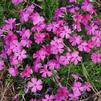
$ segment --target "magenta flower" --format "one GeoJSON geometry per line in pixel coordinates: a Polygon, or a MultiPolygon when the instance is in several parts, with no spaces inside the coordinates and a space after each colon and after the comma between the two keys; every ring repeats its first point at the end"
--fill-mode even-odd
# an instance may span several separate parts
{"type": "Polygon", "coordinates": [[[21,61],[27,57],[26,52],[24,49],[19,52],[17,52],[13,55],[15,55],[15,58],[16,56],[18,60],[21,61]]]}
{"type": "Polygon", "coordinates": [[[37,13],[33,13],[30,17],[30,18],[33,22],[34,25],[40,24],[44,22],[46,20],[44,18],[37,13]]]}
{"type": "Polygon", "coordinates": [[[18,5],[18,4],[23,2],[23,0],[12,0],[12,2],[14,5],[18,5]]]}
{"type": "MultiPolygon", "coordinates": [[[[74,90],[79,89],[76,91],[80,90],[78,91],[82,91],[82,83],[80,82],[76,82],[73,84],[73,88],[72,89],[74,90]]],[[[74,92],[75,94],[75,91],[74,92]]]]}
{"type": "Polygon", "coordinates": [[[34,54],[33,53],[33,58],[35,58],[39,60],[44,60],[45,58],[48,54],[46,50],[42,48],[43,49],[41,49],[34,54]]]}
{"type": "Polygon", "coordinates": [[[35,72],[39,72],[39,70],[42,66],[41,62],[39,61],[35,61],[33,64],[33,69],[35,72]]]}
{"type": "Polygon", "coordinates": [[[80,98],[78,97],[81,96],[81,93],[79,89],[75,87],[72,87],[73,93],[73,94],[76,98],[80,98]]]}
{"type": "Polygon", "coordinates": [[[74,46],[79,45],[82,41],[82,40],[81,36],[80,36],[76,34],[72,34],[74,35],[70,37],[69,40],[71,42],[72,46],[74,46]]]}
{"type": "Polygon", "coordinates": [[[20,73],[21,77],[30,77],[31,73],[32,75],[32,70],[30,66],[27,65],[24,70],[24,71],[20,73]]]}
{"type": "Polygon", "coordinates": [[[64,50],[63,40],[60,38],[59,39],[55,37],[54,40],[51,41],[51,52],[54,54],[62,53],[64,50]]]}
{"type": "Polygon", "coordinates": [[[15,77],[15,75],[16,77],[18,73],[16,67],[10,67],[12,68],[8,68],[10,69],[8,70],[11,75],[15,77]]]}
{"type": "Polygon", "coordinates": [[[78,64],[79,61],[82,61],[82,57],[79,56],[79,52],[77,51],[76,51],[72,53],[71,56],[71,63],[72,61],[75,65],[78,64]]]}
{"type": "Polygon", "coordinates": [[[89,20],[90,22],[91,16],[88,14],[86,14],[82,16],[82,18],[81,22],[86,26],[88,23],[89,20]]]}
{"type": "Polygon", "coordinates": [[[70,100],[78,100],[78,99],[81,95],[82,84],[79,82],[75,82],[72,88],[73,92],[72,94],[69,94],[70,100]]]}
{"type": "Polygon", "coordinates": [[[44,23],[42,23],[38,25],[34,25],[31,29],[33,33],[35,31],[40,32],[46,28],[46,24],[44,23]]]}
{"type": "Polygon", "coordinates": [[[29,13],[22,11],[20,11],[20,19],[21,23],[27,22],[29,19],[29,15],[30,17],[29,13]]]}
{"type": "Polygon", "coordinates": [[[17,36],[11,31],[9,31],[5,37],[4,35],[4,39],[6,44],[10,44],[11,41],[17,40],[17,36]]]}
{"type": "Polygon", "coordinates": [[[82,78],[77,74],[72,74],[71,76],[76,80],[82,80],[82,78]]]}
{"type": "Polygon", "coordinates": [[[29,15],[33,13],[34,9],[35,8],[33,4],[31,5],[26,7],[25,10],[29,15]]]}
{"type": "Polygon", "coordinates": [[[100,63],[101,61],[101,54],[99,53],[94,52],[93,54],[92,52],[91,58],[94,64],[95,63],[96,65],[96,63],[100,63]]]}
{"type": "Polygon", "coordinates": [[[26,39],[21,39],[20,44],[21,42],[21,46],[29,48],[31,46],[32,42],[31,40],[24,38],[26,39]]]}
{"type": "Polygon", "coordinates": [[[68,26],[64,26],[64,28],[62,32],[60,33],[60,37],[63,38],[69,39],[67,38],[69,38],[71,33],[72,33],[70,28],[68,26]]]}
{"type": "Polygon", "coordinates": [[[56,69],[60,68],[60,65],[58,61],[54,59],[49,61],[48,61],[47,65],[49,66],[49,69],[53,69],[56,68],[56,69]]]}
{"type": "Polygon", "coordinates": [[[69,100],[72,101],[78,101],[79,97],[78,95],[71,93],[69,95],[69,100]]]}
{"type": "Polygon", "coordinates": [[[13,30],[11,29],[15,28],[16,24],[15,26],[16,22],[15,23],[16,19],[15,18],[11,18],[7,20],[5,20],[5,22],[8,27],[8,29],[13,30]]]}
{"type": "Polygon", "coordinates": [[[83,85],[83,90],[86,91],[90,92],[92,87],[90,83],[89,82],[85,82],[84,87],[83,85]]]}
{"type": "Polygon", "coordinates": [[[95,36],[93,37],[92,38],[92,43],[95,45],[93,46],[100,47],[101,45],[101,37],[99,36],[95,36]]]}
{"type": "Polygon", "coordinates": [[[36,93],[38,91],[42,90],[42,82],[39,78],[39,80],[36,78],[32,78],[31,81],[28,82],[28,88],[30,88],[32,92],[36,93]]]}
{"type": "Polygon", "coordinates": [[[73,21],[74,19],[75,23],[80,23],[82,20],[82,15],[78,13],[75,13],[73,16],[73,21]]]}
{"type": "Polygon", "coordinates": [[[20,42],[19,44],[18,40],[14,40],[8,44],[11,46],[9,46],[9,50],[8,51],[10,50],[15,53],[16,51],[17,53],[21,51],[22,48],[20,42]]]}
{"type": "Polygon", "coordinates": [[[20,63],[19,62],[17,58],[18,57],[12,56],[10,58],[10,64],[16,66],[20,63]]]}
{"type": "Polygon", "coordinates": [[[87,34],[90,35],[96,35],[96,30],[98,29],[98,25],[97,25],[92,22],[90,25],[86,25],[85,27],[87,31],[87,34]]]}
{"type": "Polygon", "coordinates": [[[35,41],[38,45],[39,44],[43,42],[46,35],[44,34],[46,33],[35,33],[34,36],[35,41]]]}
{"type": "Polygon", "coordinates": [[[69,61],[66,56],[62,56],[62,54],[59,58],[59,62],[61,65],[65,65],[69,64],[69,61]]]}
{"type": "Polygon", "coordinates": [[[44,78],[48,76],[49,77],[50,77],[52,76],[52,72],[48,69],[47,65],[44,65],[42,69],[40,69],[40,73],[42,74],[42,78],[43,76],[44,78]]]}
{"type": "Polygon", "coordinates": [[[59,87],[57,91],[56,98],[55,97],[56,101],[61,101],[68,98],[69,94],[69,92],[66,87],[59,87]]]}
{"type": "Polygon", "coordinates": [[[27,39],[25,38],[29,39],[31,34],[30,30],[28,29],[24,29],[24,28],[20,31],[19,32],[19,33],[22,38],[23,39],[27,39]]]}
{"type": "Polygon", "coordinates": [[[52,95],[47,95],[49,94],[45,95],[45,98],[41,100],[44,101],[54,101],[54,96],[52,95]]]}
{"type": "Polygon", "coordinates": [[[90,50],[90,48],[87,42],[85,41],[81,42],[81,43],[78,47],[79,51],[89,52],[90,50]]]}
{"type": "Polygon", "coordinates": [[[72,2],[76,2],[76,0],[69,0],[69,2],[74,3],[72,2]]]}
{"type": "Polygon", "coordinates": [[[81,8],[85,11],[88,11],[90,13],[95,13],[95,9],[94,11],[93,6],[89,1],[90,0],[84,0],[84,1],[81,8]]]}
{"type": "Polygon", "coordinates": [[[3,60],[0,60],[0,71],[4,69],[5,65],[3,60]]]}

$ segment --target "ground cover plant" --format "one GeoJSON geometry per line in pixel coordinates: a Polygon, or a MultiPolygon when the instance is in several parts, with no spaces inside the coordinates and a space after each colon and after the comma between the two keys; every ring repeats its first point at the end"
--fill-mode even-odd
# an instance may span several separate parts
{"type": "Polygon", "coordinates": [[[53,1],[49,0],[44,1],[38,0],[40,1],[28,0],[11,0],[7,1],[1,1],[0,5],[1,9],[1,16],[0,21],[1,19],[0,34],[0,75],[1,85],[3,85],[7,88],[0,94],[1,101],[5,101],[5,93],[8,89],[8,92],[14,92],[13,97],[11,96],[10,100],[17,101],[74,101],[78,101],[86,98],[95,93],[99,95],[98,93],[101,88],[101,47],[101,19],[92,3],[88,0],[68,0],[70,1],[62,0],[64,1],[57,0],[53,1]],[[10,89],[9,91],[8,86],[10,89]]]}

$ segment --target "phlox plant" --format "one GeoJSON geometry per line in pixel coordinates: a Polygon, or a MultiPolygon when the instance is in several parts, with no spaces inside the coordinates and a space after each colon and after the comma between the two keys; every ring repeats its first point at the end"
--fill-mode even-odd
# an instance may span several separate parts
{"type": "MultiPolygon", "coordinates": [[[[76,0],[69,0],[69,5],[56,9],[54,13],[53,18],[51,22],[47,23],[44,17],[37,12],[34,5],[28,5],[24,8],[20,10],[19,11],[19,18],[10,18],[6,19],[4,23],[0,28],[0,37],[2,40],[2,45],[3,43],[2,49],[0,52],[0,72],[2,72],[6,69],[10,75],[14,78],[18,77],[23,81],[25,80],[26,82],[24,86],[26,87],[25,94],[27,94],[31,93],[33,95],[27,100],[34,101],[77,101],[81,97],[88,94],[92,90],[92,86],[90,82],[86,81],[79,76],[79,74],[72,73],[70,78],[71,78],[70,86],[68,87],[67,85],[63,85],[61,81],[58,73],[59,69],[63,67],[68,68],[69,65],[72,64],[76,65],[83,61],[88,60],[92,61],[94,64],[99,63],[101,63],[101,54],[99,50],[100,50],[101,44],[101,19],[98,18],[97,15],[96,11],[93,6],[89,0],[85,0],[80,4],[78,4],[76,0]],[[55,85],[55,89],[49,90],[50,89],[50,85],[45,85],[44,80],[44,79],[48,78],[53,79],[53,81],[55,85]],[[85,54],[89,55],[86,59],[85,54]],[[37,97],[38,93],[41,96],[37,97]],[[30,26],[25,26],[28,24],[30,26]]],[[[24,2],[24,0],[11,0],[11,1],[15,6],[19,4],[20,3],[24,2]]]]}

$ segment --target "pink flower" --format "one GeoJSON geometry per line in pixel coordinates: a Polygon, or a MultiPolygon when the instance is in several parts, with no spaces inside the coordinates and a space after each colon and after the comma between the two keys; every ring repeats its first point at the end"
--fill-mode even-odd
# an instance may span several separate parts
{"type": "Polygon", "coordinates": [[[31,40],[24,38],[26,39],[21,39],[20,44],[21,42],[21,46],[29,48],[31,46],[32,42],[31,40]]]}
{"type": "Polygon", "coordinates": [[[19,62],[17,58],[18,57],[12,56],[10,58],[10,64],[16,66],[20,63],[19,62]]]}
{"type": "Polygon", "coordinates": [[[23,30],[19,31],[19,33],[22,38],[23,39],[27,38],[28,40],[30,37],[31,33],[29,29],[21,29],[23,30]]]}
{"type": "Polygon", "coordinates": [[[18,5],[18,4],[23,2],[23,0],[12,0],[12,2],[14,5],[18,5]]]}
{"type": "Polygon", "coordinates": [[[51,46],[47,44],[48,45],[43,45],[42,50],[43,48],[46,52],[48,56],[49,55],[51,54],[51,46]]]}
{"type": "Polygon", "coordinates": [[[86,91],[90,92],[92,87],[90,83],[89,82],[85,82],[84,87],[83,85],[83,90],[86,91]]]}
{"type": "MultiPolygon", "coordinates": [[[[80,82],[75,82],[73,85],[73,89],[75,89],[75,88],[81,91],[82,91],[82,83],[80,82]]],[[[75,93],[75,92],[74,91],[74,93],[75,93]]]]}
{"type": "Polygon", "coordinates": [[[34,60],[35,58],[39,60],[44,60],[45,58],[48,54],[46,50],[42,48],[43,49],[41,49],[34,54],[33,55],[34,60]]]}
{"type": "Polygon", "coordinates": [[[70,37],[69,40],[72,44],[72,46],[75,46],[80,44],[82,40],[81,36],[80,36],[76,34],[72,34],[74,35],[70,37]]]}
{"type": "Polygon", "coordinates": [[[12,68],[8,68],[10,69],[8,70],[11,75],[15,77],[17,74],[17,69],[14,67],[10,67],[12,68]]]}
{"type": "Polygon", "coordinates": [[[30,18],[33,22],[34,25],[40,24],[44,22],[46,20],[44,18],[37,13],[33,13],[30,17],[30,18]]]}
{"type": "Polygon", "coordinates": [[[27,65],[24,70],[24,71],[20,73],[21,77],[30,77],[31,73],[32,75],[32,70],[30,66],[27,65]]]}
{"type": "Polygon", "coordinates": [[[66,87],[62,87],[58,88],[56,96],[56,101],[59,101],[57,100],[61,101],[68,98],[69,92],[66,87]]]}
{"type": "Polygon", "coordinates": [[[3,60],[0,60],[0,71],[4,69],[5,65],[3,60]]]}
{"type": "Polygon", "coordinates": [[[74,19],[75,23],[80,23],[82,20],[82,15],[78,13],[75,13],[73,16],[73,21],[74,19]]]}
{"type": "MultiPolygon", "coordinates": [[[[68,99],[71,101],[78,101],[79,97],[78,95],[71,93],[69,95],[70,98],[68,99]]],[[[77,93],[77,92],[76,91],[76,93],[77,93]]],[[[80,94],[79,93],[79,95],[80,95],[80,94]]]]}
{"type": "Polygon", "coordinates": [[[73,94],[76,98],[80,98],[78,97],[81,96],[81,93],[79,89],[75,87],[72,87],[73,93],[73,94]]]}
{"type": "Polygon", "coordinates": [[[58,61],[54,59],[49,61],[48,61],[47,65],[49,66],[49,69],[53,69],[56,68],[56,69],[60,68],[60,65],[58,61]]]}
{"type": "Polygon", "coordinates": [[[81,31],[81,27],[80,23],[77,22],[73,24],[73,29],[78,31],[79,33],[81,31]]]}
{"type": "Polygon", "coordinates": [[[87,31],[87,34],[90,35],[96,35],[96,32],[98,28],[98,25],[97,25],[92,22],[90,25],[86,25],[85,27],[87,31]]]}
{"type": "Polygon", "coordinates": [[[8,44],[11,46],[9,46],[9,50],[10,50],[15,53],[16,51],[17,53],[21,51],[22,48],[20,42],[19,44],[18,40],[14,40],[8,44]]]}
{"type": "Polygon", "coordinates": [[[56,38],[55,36],[54,40],[51,41],[51,52],[54,54],[62,53],[64,50],[63,40],[60,38],[56,38]]]}
{"type": "Polygon", "coordinates": [[[52,76],[52,72],[48,69],[47,65],[44,65],[42,69],[41,68],[40,73],[42,73],[42,77],[44,77],[44,78],[48,76],[49,77],[50,77],[52,76]]]}
{"type": "Polygon", "coordinates": [[[62,54],[59,58],[59,62],[61,65],[65,65],[69,64],[69,61],[66,56],[62,56],[62,54]]]}
{"type": "Polygon", "coordinates": [[[74,3],[72,2],[76,2],[76,0],[69,0],[69,2],[74,3]]]}
{"type": "Polygon", "coordinates": [[[21,11],[20,12],[20,19],[21,23],[27,22],[29,20],[29,16],[30,16],[27,12],[21,11]]]}
{"type": "Polygon", "coordinates": [[[37,44],[39,44],[43,42],[46,35],[44,34],[46,33],[35,33],[34,35],[34,39],[37,44]]]}
{"type": "Polygon", "coordinates": [[[59,64],[64,65],[68,65],[70,63],[71,55],[68,51],[66,54],[67,55],[61,55],[57,57],[57,62],[58,60],[59,64]]]}
{"type": "Polygon", "coordinates": [[[94,52],[93,54],[92,52],[91,58],[94,64],[95,63],[96,65],[96,63],[100,63],[101,61],[101,54],[99,53],[94,52]]]}
{"type": "Polygon", "coordinates": [[[101,46],[101,37],[99,36],[94,36],[93,38],[92,36],[92,41],[94,45],[94,46],[99,47],[101,46]]]}
{"type": "Polygon", "coordinates": [[[67,6],[67,8],[69,8],[70,13],[71,13],[75,14],[76,12],[76,10],[77,12],[80,8],[76,6],[72,7],[71,6],[67,6]]]}
{"type": "Polygon", "coordinates": [[[59,19],[60,18],[61,18],[64,13],[65,11],[66,13],[66,7],[62,7],[55,10],[55,12],[54,19],[58,21],[59,19]]]}
{"type": "Polygon", "coordinates": [[[28,21],[30,17],[30,16],[34,10],[34,6],[32,4],[31,6],[27,6],[26,8],[21,10],[20,13],[20,21],[23,23],[28,21]]]}
{"type": "Polygon", "coordinates": [[[82,78],[77,74],[72,74],[71,76],[76,80],[82,80],[82,78]]]}
{"type": "Polygon", "coordinates": [[[31,5],[26,7],[25,10],[29,15],[33,13],[34,9],[34,5],[33,4],[31,5]]]}
{"type": "Polygon", "coordinates": [[[19,61],[21,61],[27,57],[26,52],[24,49],[19,52],[17,52],[13,55],[15,55],[19,61]]]}
{"type": "Polygon", "coordinates": [[[11,41],[17,40],[17,36],[11,31],[9,31],[5,37],[4,35],[4,39],[6,44],[10,44],[11,41]]]}
{"type": "Polygon", "coordinates": [[[79,82],[75,82],[72,88],[73,92],[73,94],[69,94],[70,99],[72,100],[76,100],[80,97],[78,96],[82,96],[81,95],[82,84],[79,82]]]}
{"type": "Polygon", "coordinates": [[[75,65],[79,63],[78,62],[82,60],[82,57],[79,56],[79,52],[77,51],[76,51],[72,53],[71,56],[71,63],[72,61],[75,65]]]}
{"type": "Polygon", "coordinates": [[[46,25],[45,23],[42,23],[38,25],[34,25],[31,29],[33,33],[35,31],[40,32],[45,29],[46,25]]]}
{"type": "Polygon", "coordinates": [[[88,11],[90,13],[95,13],[95,11],[92,4],[88,1],[90,0],[84,0],[84,1],[81,8],[85,11],[88,11]]]}
{"type": "Polygon", "coordinates": [[[60,33],[60,37],[63,38],[69,39],[67,38],[69,38],[71,33],[72,33],[70,28],[68,26],[64,26],[64,28],[62,32],[60,33]]]}
{"type": "Polygon", "coordinates": [[[39,61],[35,61],[33,64],[33,70],[36,72],[40,71],[39,70],[42,66],[41,62],[39,61]]]}
{"type": "Polygon", "coordinates": [[[28,82],[28,88],[30,88],[32,92],[36,93],[36,92],[41,90],[42,88],[42,82],[39,78],[39,80],[36,78],[32,78],[31,81],[28,82]]]}
{"type": "Polygon", "coordinates": [[[15,23],[16,19],[15,18],[11,18],[7,20],[5,20],[6,24],[6,26],[7,24],[9,28],[11,31],[14,27],[15,29],[16,24],[15,26],[16,22],[15,23]]]}
{"type": "Polygon", "coordinates": [[[79,51],[90,52],[90,48],[87,42],[85,41],[81,42],[81,43],[78,47],[79,51]]]}
{"type": "Polygon", "coordinates": [[[44,101],[53,101],[54,100],[54,96],[52,95],[47,95],[49,94],[45,95],[45,98],[41,100],[44,101]]]}
{"type": "Polygon", "coordinates": [[[92,17],[88,14],[86,14],[82,16],[82,18],[81,22],[86,26],[88,23],[88,22],[91,18],[92,17]]]}

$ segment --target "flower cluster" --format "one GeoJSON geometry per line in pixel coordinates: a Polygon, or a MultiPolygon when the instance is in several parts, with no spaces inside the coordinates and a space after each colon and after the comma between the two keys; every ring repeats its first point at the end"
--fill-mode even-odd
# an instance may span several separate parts
{"type": "MultiPolygon", "coordinates": [[[[87,60],[92,60],[93,63],[100,63],[101,61],[101,53],[97,51],[101,46],[101,21],[100,19],[96,17],[96,12],[93,6],[89,1],[90,0],[83,0],[85,1],[80,4],[76,4],[76,0],[70,0],[70,5],[56,9],[55,13],[53,17],[53,20],[49,23],[46,22],[44,17],[39,14],[34,8],[36,8],[32,5],[28,6],[25,8],[20,10],[19,15],[19,21],[14,18],[6,19],[4,25],[0,27],[0,38],[2,38],[3,42],[3,47],[1,52],[0,53],[0,71],[6,68],[7,68],[8,72],[14,77],[18,76],[22,78],[26,78],[28,83],[27,86],[29,91],[29,93],[31,89],[31,92],[36,93],[42,90],[43,86],[43,79],[48,77],[52,77],[56,76],[53,72],[58,70],[63,67],[61,66],[66,66],[72,63],[72,64],[77,65],[79,62],[84,61],[84,54],[88,54],[90,57],[87,58],[87,60]],[[26,26],[27,22],[30,26],[26,26]],[[33,74],[35,76],[32,78],[33,74]],[[42,78],[42,80],[37,78],[42,78]],[[31,80],[28,79],[31,78],[31,80]]],[[[57,90],[57,94],[55,95],[50,95],[46,94],[42,101],[54,101],[61,101],[65,99],[73,100],[77,100],[84,93],[88,91],[90,91],[91,86],[88,82],[82,83],[80,79],[80,77],[74,76],[76,81],[71,88],[71,91],[67,90],[67,87],[63,87],[61,84],[57,90]]],[[[12,0],[12,4],[16,5],[20,3],[24,1],[22,0],[12,0]]],[[[37,100],[33,100],[33,99],[30,101],[39,101],[37,100]]]]}
{"type": "MultiPolygon", "coordinates": [[[[44,98],[40,99],[35,100],[37,99],[32,99],[29,101],[62,101],[66,100],[67,101],[67,100],[72,101],[78,101],[78,100],[80,96],[85,94],[86,96],[87,92],[90,92],[92,87],[89,82],[85,82],[83,83],[81,78],[76,74],[72,74],[72,76],[74,80],[73,84],[71,88],[72,89],[67,89],[67,87],[61,86],[57,89],[57,93],[53,95],[52,93],[52,95],[46,94],[45,93],[44,98]]],[[[36,81],[36,84],[35,82],[36,78],[32,78],[31,82],[32,81],[31,83],[29,80],[28,85],[28,87],[33,87],[31,88],[32,92],[36,92],[36,88],[37,90],[37,91],[41,89],[43,87],[41,86],[42,82],[40,80],[36,81]]]]}

